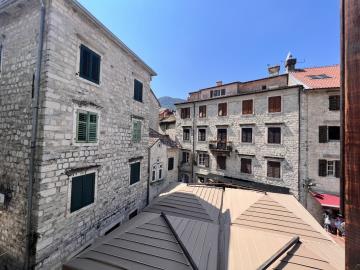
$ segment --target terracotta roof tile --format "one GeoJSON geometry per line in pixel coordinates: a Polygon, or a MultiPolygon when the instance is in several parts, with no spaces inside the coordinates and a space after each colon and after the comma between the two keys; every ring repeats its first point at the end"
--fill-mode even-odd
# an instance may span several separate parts
{"type": "Polygon", "coordinates": [[[302,84],[304,84],[306,88],[314,89],[325,88],[333,88],[340,87],[340,65],[333,65],[331,66],[315,67],[300,69],[289,73],[297,80],[302,84]]]}

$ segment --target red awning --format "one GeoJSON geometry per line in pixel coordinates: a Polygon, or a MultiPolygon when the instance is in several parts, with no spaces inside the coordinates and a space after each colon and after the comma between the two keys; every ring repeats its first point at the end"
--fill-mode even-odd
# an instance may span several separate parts
{"type": "Polygon", "coordinates": [[[328,194],[312,193],[312,194],[317,201],[324,207],[337,208],[339,208],[340,204],[340,197],[335,195],[328,194]]]}

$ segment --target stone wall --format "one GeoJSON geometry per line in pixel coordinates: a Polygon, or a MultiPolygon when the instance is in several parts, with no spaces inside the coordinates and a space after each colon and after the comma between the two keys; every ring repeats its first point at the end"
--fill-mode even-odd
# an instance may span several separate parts
{"type": "MultiPolygon", "coordinates": [[[[273,185],[288,187],[295,196],[298,196],[299,134],[299,88],[295,87],[286,89],[266,91],[261,93],[251,94],[225,98],[195,102],[195,132],[193,133],[195,140],[195,151],[204,151],[209,153],[210,157],[210,168],[201,168],[194,165],[194,175],[199,174],[206,175],[210,173],[226,176],[250,180],[273,185]],[[226,160],[226,170],[217,170],[216,154],[209,150],[209,141],[217,139],[217,127],[227,128],[227,140],[232,143],[233,148],[226,160]],[[282,177],[278,180],[267,178],[267,160],[272,160],[266,157],[282,157],[282,177]],[[267,143],[267,127],[272,125],[281,126],[282,132],[282,143],[279,145],[271,145],[267,143]],[[278,95],[282,96],[282,113],[268,113],[268,97],[278,95]],[[249,175],[240,173],[240,157],[253,156],[253,174],[249,175]],[[248,127],[253,127],[253,143],[241,143],[241,127],[248,127]],[[247,99],[254,99],[254,115],[242,115],[242,100],[247,99]],[[206,127],[206,142],[198,142],[197,137],[198,127],[202,127],[206,127]],[[227,102],[227,116],[218,116],[218,103],[227,102]],[[207,105],[207,118],[198,118],[198,107],[202,105],[207,105]]],[[[187,126],[192,127],[193,107],[193,103],[177,105],[177,136],[180,140],[183,149],[192,150],[193,136],[190,141],[182,141],[183,126],[187,126]],[[180,114],[180,110],[185,107],[191,107],[191,119],[181,119],[180,114]]],[[[182,165],[180,174],[186,172],[191,172],[191,165],[182,165]]]]}
{"type": "Polygon", "coordinates": [[[0,257],[0,269],[16,269],[21,267],[23,262],[25,245],[25,231],[26,195],[28,178],[31,132],[31,112],[33,75],[35,71],[35,65],[37,53],[37,46],[39,33],[40,9],[38,1],[23,1],[22,5],[11,5],[0,11],[0,43],[3,47],[0,77],[0,176],[0,193],[7,193],[6,206],[0,206],[0,254],[7,253],[0,257]]]}
{"type": "Polygon", "coordinates": [[[149,120],[149,128],[151,128],[156,131],[158,131],[160,130],[159,125],[159,113],[160,107],[159,102],[157,99],[157,98],[154,93],[150,92],[149,99],[149,105],[150,103],[149,110],[149,116],[148,114],[149,120]]]}

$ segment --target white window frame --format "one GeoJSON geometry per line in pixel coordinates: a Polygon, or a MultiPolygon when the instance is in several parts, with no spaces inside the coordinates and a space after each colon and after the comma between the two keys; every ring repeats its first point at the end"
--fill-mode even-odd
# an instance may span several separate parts
{"type": "Polygon", "coordinates": [[[66,211],[66,217],[70,217],[75,216],[83,212],[84,211],[88,210],[96,205],[97,199],[97,193],[98,173],[98,169],[94,168],[92,169],[86,170],[75,173],[70,176],[69,175],[68,188],[67,200],[66,211]],[[72,184],[73,178],[89,174],[93,174],[91,173],[95,173],[94,190],[94,202],[73,212],[71,212],[71,202],[72,184]]]}
{"type": "Polygon", "coordinates": [[[156,181],[157,177],[156,165],[153,165],[152,170],[151,182],[152,180],[153,182],[156,181]]]}
{"type": "Polygon", "coordinates": [[[164,174],[163,165],[162,163],[160,164],[158,164],[158,171],[157,169],[158,173],[158,180],[162,180],[164,178],[164,174]],[[161,175],[160,173],[161,170],[161,175]]]}
{"type": "Polygon", "coordinates": [[[331,176],[335,177],[335,160],[327,160],[327,169],[326,167],[327,176],[331,176]],[[332,169],[329,169],[330,168],[332,169]]]}
{"type": "Polygon", "coordinates": [[[198,142],[206,142],[207,140],[207,129],[203,127],[199,127],[197,131],[198,131],[198,135],[197,133],[198,137],[197,135],[198,142]],[[200,130],[200,129],[203,130],[205,130],[205,140],[199,140],[200,130]]]}
{"type": "Polygon", "coordinates": [[[72,144],[76,146],[95,146],[99,145],[100,138],[101,120],[101,112],[100,110],[93,107],[87,106],[79,106],[78,104],[74,104],[73,109],[73,135],[72,144]],[[97,115],[97,141],[95,142],[77,142],[77,115],[79,111],[89,112],[98,114],[97,115]]]}
{"type": "Polygon", "coordinates": [[[243,144],[254,144],[254,130],[253,126],[241,126],[240,135],[240,142],[243,144]],[[252,130],[252,133],[251,142],[243,142],[242,140],[243,128],[247,128],[252,130]]]}
{"type": "Polygon", "coordinates": [[[129,187],[133,187],[142,182],[141,179],[142,178],[141,175],[142,171],[141,164],[141,159],[137,160],[136,160],[130,163],[129,164],[128,168],[129,172],[129,177],[128,179],[129,183],[129,187]],[[139,181],[138,181],[135,183],[131,184],[131,165],[136,163],[140,163],[139,177],[139,181]]]}
{"type": "Polygon", "coordinates": [[[187,155],[187,160],[186,161],[182,161],[184,160],[182,159],[181,162],[184,164],[189,164],[190,160],[190,152],[188,151],[182,151],[181,156],[182,154],[181,159],[182,157],[183,158],[183,153],[185,153],[183,152],[187,153],[186,157],[187,155]]]}

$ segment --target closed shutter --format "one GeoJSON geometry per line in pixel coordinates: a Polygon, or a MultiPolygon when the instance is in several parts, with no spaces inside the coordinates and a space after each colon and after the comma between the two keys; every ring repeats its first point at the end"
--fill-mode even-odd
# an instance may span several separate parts
{"type": "Polygon", "coordinates": [[[84,176],[80,176],[78,177],[74,177],[72,178],[71,195],[71,201],[70,212],[73,212],[81,208],[82,206],[82,185],[84,176]]]}
{"type": "Polygon", "coordinates": [[[89,132],[88,133],[88,141],[91,142],[96,142],[97,140],[97,122],[98,124],[97,114],[91,113],[89,113],[88,120],[89,118],[89,123],[88,128],[89,132]]]}
{"type": "Polygon", "coordinates": [[[139,181],[140,179],[140,162],[135,163],[131,164],[130,177],[130,185],[135,183],[139,181]]]}
{"type": "Polygon", "coordinates": [[[328,130],[327,126],[319,126],[319,143],[324,143],[328,142],[328,130]]]}
{"type": "Polygon", "coordinates": [[[91,58],[90,52],[85,46],[81,45],[80,48],[80,76],[86,79],[89,79],[91,58]]]}
{"type": "Polygon", "coordinates": [[[88,113],[86,112],[78,112],[77,122],[77,141],[80,142],[85,142],[87,141],[87,137],[88,129],[87,130],[88,124],[88,113]]]}
{"type": "Polygon", "coordinates": [[[223,116],[226,116],[227,114],[227,103],[224,103],[223,106],[223,116]]]}
{"type": "Polygon", "coordinates": [[[325,160],[319,160],[319,176],[327,176],[327,161],[325,160]]]}
{"type": "Polygon", "coordinates": [[[253,112],[253,100],[243,100],[242,103],[242,114],[252,114],[253,112]]]}
{"type": "Polygon", "coordinates": [[[339,110],[340,108],[340,96],[338,95],[334,96],[329,96],[329,110],[339,110]]]}
{"type": "Polygon", "coordinates": [[[139,81],[135,79],[134,82],[134,99],[141,102],[143,101],[143,84],[139,81]]]}
{"type": "Polygon", "coordinates": [[[132,138],[133,142],[140,142],[141,140],[141,122],[139,121],[134,121],[133,124],[133,131],[132,138]]]}
{"type": "Polygon", "coordinates": [[[82,178],[82,207],[86,206],[94,202],[94,198],[95,180],[95,173],[91,173],[91,174],[84,175],[82,178]]]}
{"type": "Polygon", "coordinates": [[[100,75],[100,56],[93,52],[92,51],[91,58],[91,80],[96,83],[98,84],[99,83],[100,75]]]}
{"type": "Polygon", "coordinates": [[[270,113],[277,112],[281,112],[281,96],[277,96],[273,97],[269,97],[268,102],[268,110],[270,113]]]}
{"type": "Polygon", "coordinates": [[[335,162],[335,177],[340,178],[340,161],[338,160],[336,161],[335,162]]]}

